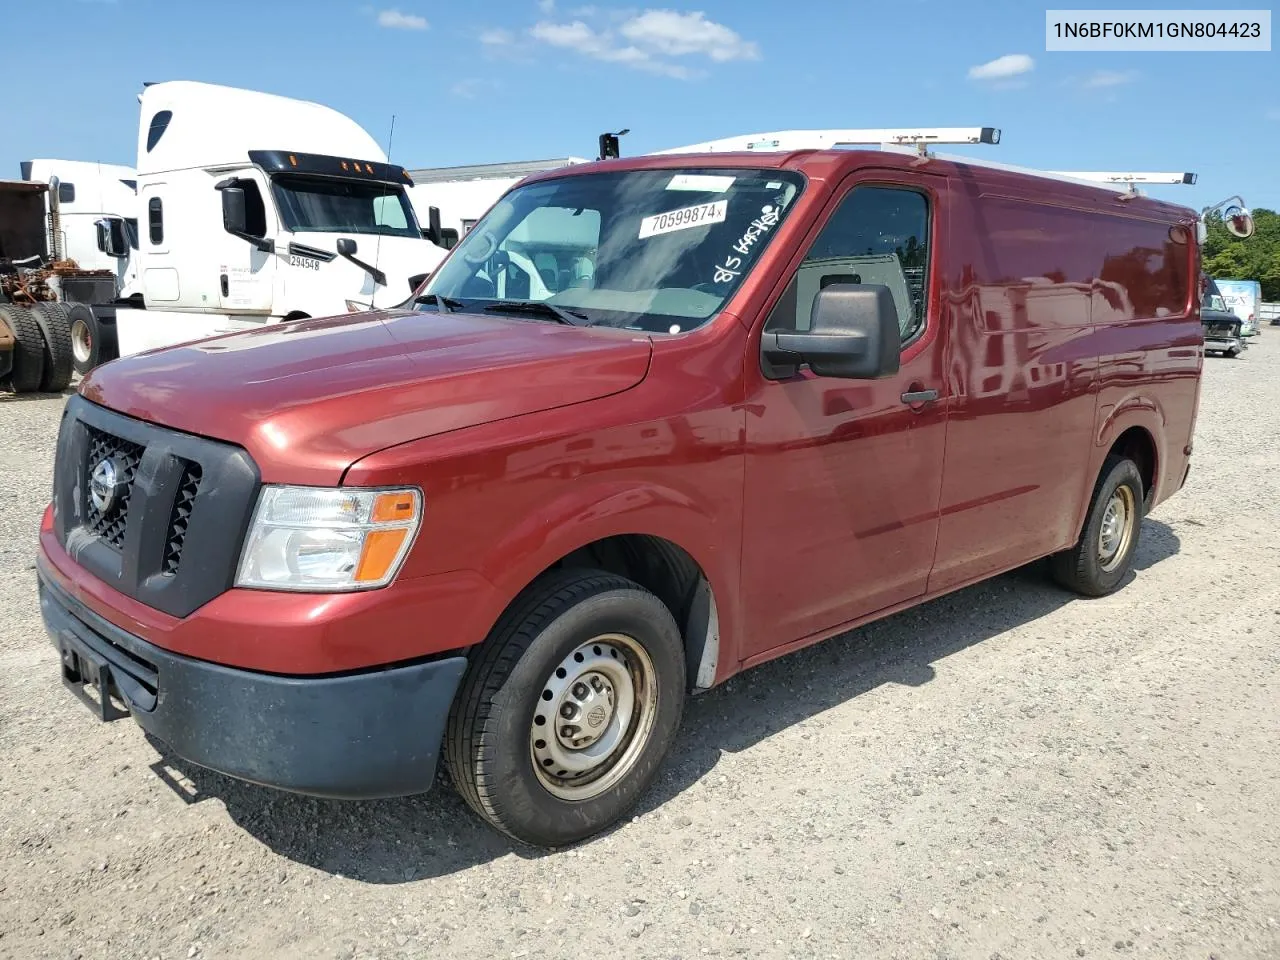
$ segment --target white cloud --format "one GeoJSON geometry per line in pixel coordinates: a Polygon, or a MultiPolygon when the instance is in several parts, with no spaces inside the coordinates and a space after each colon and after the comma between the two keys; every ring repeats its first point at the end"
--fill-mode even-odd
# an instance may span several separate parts
{"type": "Polygon", "coordinates": [[[637,46],[670,56],[701,54],[716,62],[759,58],[759,45],[744,40],[737,32],[722,24],[708,20],[702,12],[680,13],[669,10],[652,9],[645,11],[622,24],[619,32],[637,46]]]}
{"type": "Polygon", "coordinates": [[[1139,75],[1137,71],[1126,71],[1098,70],[1084,78],[1082,86],[1087,89],[1105,89],[1124,85],[1135,81],[1139,75]]]}
{"type": "Polygon", "coordinates": [[[744,39],[731,28],[709,20],[700,12],[686,14],[656,9],[627,14],[616,28],[592,25],[600,11],[592,6],[575,11],[581,16],[569,22],[539,21],[528,32],[535,41],[576,52],[591,58],[677,79],[689,79],[699,74],[696,70],[672,60],[682,57],[703,57],[713,62],[759,59],[759,45],[744,39]]]}
{"type": "Polygon", "coordinates": [[[465,79],[458,81],[451,86],[450,93],[454,96],[465,99],[474,99],[486,91],[498,89],[499,84],[491,79],[465,79]]]}
{"type": "Polygon", "coordinates": [[[1030,56],[1023,54],[1009,54],[983,64],[972,66],[967,73],[970,79],[985,80],[1002,80],[1021,75],[1032,71],[1034,67],[1034,61],[1030,56]]]}
{"type": "Polygon", "coordinates": [[[482,31],[479,37],[481,44],[488,46],[504,46],[509,45],[514,42],[514,36],[510,31],[503,29],[496,28],[482,31]]]}
{"type": "Polygon", "coordinates": [[[379,12],[377,18],[379,26],[393,29],[424,30],[428,28],[428,22],[424,17],[416,15],[403,13],[397,9],[388,9],[379,12]]]}

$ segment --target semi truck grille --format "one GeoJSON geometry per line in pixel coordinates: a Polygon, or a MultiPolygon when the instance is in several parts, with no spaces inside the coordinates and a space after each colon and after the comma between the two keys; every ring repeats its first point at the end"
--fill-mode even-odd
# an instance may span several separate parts
{"type": "Polygon", "coordinates": [[[260,488],[259,472],[247,452],[237,446],[187,434],[118,414],[75,395],[67,402],[59,435],[54,478],[54,534],[74,562],[119,592],[172,616],[184,617],[232,587],[240,550],[260,488]]]}
{"type": "Polygon", "coordinates": [[[143,453],[143,448],[139,445],[96,429],[88,428],[89,444],[84,485],[87,526],[94,535],[101,538],[117,551],[122,549],[129,516],[129,503],[134,481],[143,453]],[[117,484],[110,503],[105,509],[99,509],[91,492],[93,471],[102,463],[110,463],[117,478],[117,484]]]}

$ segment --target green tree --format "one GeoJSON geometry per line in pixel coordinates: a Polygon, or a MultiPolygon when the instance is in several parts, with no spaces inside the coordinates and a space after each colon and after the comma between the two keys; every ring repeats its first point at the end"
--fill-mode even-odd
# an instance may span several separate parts
{"type": "Polygon", "coordinates": [[[1280,214],[1267,209],[1253,210],[1255,234],[1246,240],[1236,238],[1227,231],[1219,214],[1212,214],[1206,219],[1208,233],[1202,252],[1203,268],[1208,275],[1216,279],[1255,280],[1261,283],[1263,301],[1280,301],[1280,214]]]}

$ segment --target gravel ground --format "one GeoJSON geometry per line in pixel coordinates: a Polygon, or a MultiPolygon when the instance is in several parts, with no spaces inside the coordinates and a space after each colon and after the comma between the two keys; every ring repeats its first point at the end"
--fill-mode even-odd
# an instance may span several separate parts
{"type": "Polygon", "coordinates": [[[58,683],[56,659],[39,622],[31,554],[46,495],[62,397],[0,398],[0,624],[0,956],[16,958],[415,957],[703,957],[1005,958],[1133,955],[1210,959],[1280,957],[1280,653],[1280,331],[1270,331],[1240,360],[1209,358],[1190,484],[1145,523],[1135,579],[1114,597],[1086,602],[1049,587],[1037,569],[1023,570],[756,669],[691,704],[676,753],[634,820],[579,848],[551,854],[516,847],[479,824],[450,792],[395,802],[340,804],[290,797],[190,768],[157,752],[132,722],[100,724],[58,683]]]}

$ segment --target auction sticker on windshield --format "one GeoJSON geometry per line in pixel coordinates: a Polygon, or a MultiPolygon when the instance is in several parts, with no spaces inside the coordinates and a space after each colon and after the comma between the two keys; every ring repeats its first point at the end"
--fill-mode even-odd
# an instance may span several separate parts
{"type": "Polygon", "coordinates": [[[725,221],[727,212],[727,199],[683,208],[641,219],[638,239],[725,221]]]}

